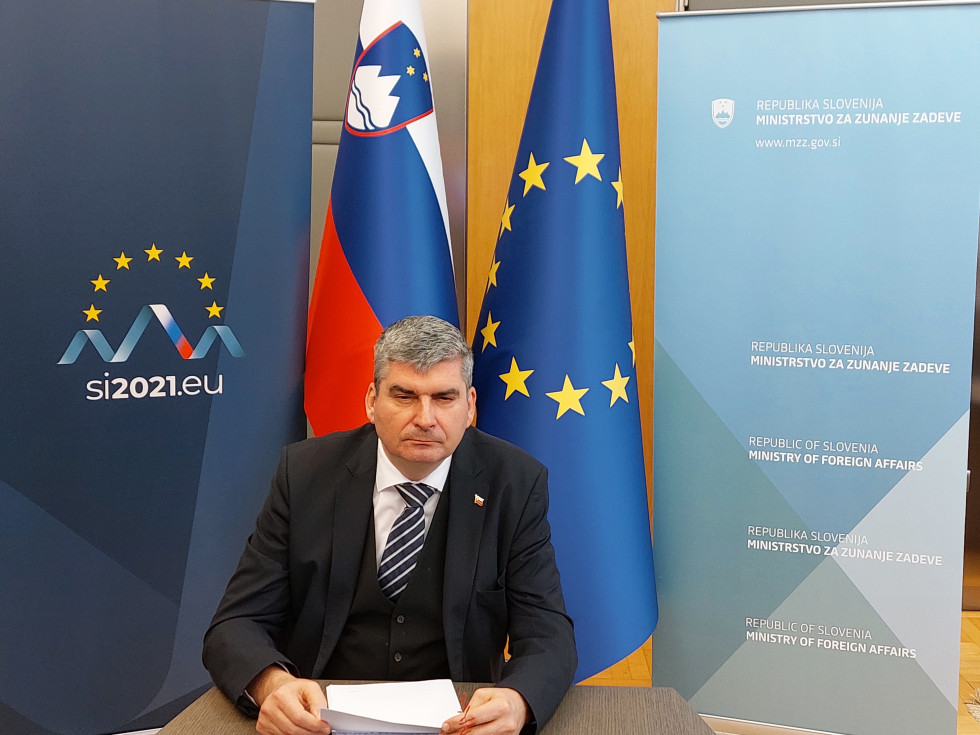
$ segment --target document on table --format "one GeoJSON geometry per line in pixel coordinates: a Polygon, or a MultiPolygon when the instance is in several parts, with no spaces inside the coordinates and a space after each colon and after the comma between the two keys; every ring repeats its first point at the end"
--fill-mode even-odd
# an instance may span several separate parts
{"type": "Polygon", "coordinates": [[[438,733],[443,722],[460,713],[460,704],[451,681],[446,679],[423,681],[344,685],[327,685],[326,690],[328,707],[320,710],[320,718],[330,723],[333,733],[438,733]]]}

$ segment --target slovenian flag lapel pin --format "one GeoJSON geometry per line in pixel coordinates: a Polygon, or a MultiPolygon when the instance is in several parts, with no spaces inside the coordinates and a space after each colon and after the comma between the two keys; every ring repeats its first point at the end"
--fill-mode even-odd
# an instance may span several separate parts
{"type": "Polygon", "coordinates": [[[477,506],[482,507],[483,507],[484,503],[484,498],[477,494],[475,494],[474,497],[474,502],[477,506]]]}

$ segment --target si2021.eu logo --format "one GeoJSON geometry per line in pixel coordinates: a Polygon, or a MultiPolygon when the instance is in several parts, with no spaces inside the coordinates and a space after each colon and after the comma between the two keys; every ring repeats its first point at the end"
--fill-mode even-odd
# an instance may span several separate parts
{"type": "MultiPolygon", "coordinates": [[[[125,363],[130,359],[148,328],[159,325],[172,343],[177,356],[183,360],[197,360],[205,357],[216,343],[224,346],[229,355],[238,359],[246,354],[230,326],[220,323],[210,323],[212,319],[222,320],[224,307],[213,296],[216,279],[205,270],[199,277],[192,266],[193,257],[182,251],[180,256],[173,256],[178,277],[185,271],[198,283],[193,292],[207,292],[201,308],[205,312],[208,323],[194,345],[182,331],[168,306],[162,303],[144,303],[136,308],[128,307],[129,313],[136,313],[115,349],[112,345],[112,334],[108,336],[95,325],[77,330],[57,364],[74,365],[89,345],[106,364],[125,363]],[[205,303],[211,294],[211,305],[205,303]]],[[[170,260],[155,243],[144,251],[147,260],[127,256],[125,250],[112,260],[116,263],[112,277],[106,278],[101,271],[92,281],[93,295],[88,308],[79,310],[85,317],[85,325],[95,321],[101,327],[106,310],[111,302],[109,289],[124,286],[129,288],[129,303],[133,304],[133,292],[155,294],[161,288],[172,290],[174,277],[165,271],[170,260]],[[135,290],[132,276],[137,275],[134,259],[153,285],[135,290]]],[[[168,375],[123,377],[104,372],[101,379],[91,380],[86,384],[87,400],[115,400],[127,398],[155,398],[219,394],[223,388],[221,375],[168,375]]]]}

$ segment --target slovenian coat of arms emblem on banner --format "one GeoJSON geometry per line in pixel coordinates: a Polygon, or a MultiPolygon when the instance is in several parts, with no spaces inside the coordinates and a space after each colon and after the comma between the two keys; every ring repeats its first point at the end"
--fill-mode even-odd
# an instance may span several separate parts
{"type": "Polygon", "coordinates": [[[398,130],[419,119],[432,113],[433,107],[427,64],[419,42],[409,27],[401,21],[385,31],[358,55],[352,75],[345,118],[348,131],[356,135],[380,135],[398,130]]]}
{"type": "Polygon", "coordinates": [[[735,106],[735,101],[731,99],[723,98],[712,100],[711,107],[712,119],[719,128],[726,128],[732,121],[734,116],[735,106]]]}

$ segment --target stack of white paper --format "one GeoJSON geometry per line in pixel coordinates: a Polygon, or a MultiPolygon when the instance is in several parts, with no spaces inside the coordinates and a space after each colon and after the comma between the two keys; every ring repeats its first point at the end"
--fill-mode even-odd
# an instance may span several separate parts
{"type": "Polygon", "coordinates": [[[460,713],[459,701],[451,681],[447,679],[425,681],[346,685],[327,685],[326,690],[328,707],[320,710],[321,719],[329,722],[334,733],[438,733],[444,721],[460,713]]]}

